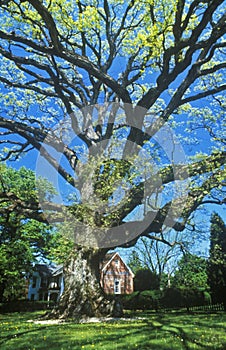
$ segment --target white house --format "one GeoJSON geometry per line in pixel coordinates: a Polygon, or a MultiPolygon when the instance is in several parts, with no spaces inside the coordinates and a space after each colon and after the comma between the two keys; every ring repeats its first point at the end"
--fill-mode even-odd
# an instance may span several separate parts
{"type": "Polygon", "coordinates": [[[51,300],[58,301],[64,289],[63,276],[63,265],[56,266],[41,264],[36,264],[34,268],[33,274],[29,282],[28,293],[28,300],[51,300]]]}

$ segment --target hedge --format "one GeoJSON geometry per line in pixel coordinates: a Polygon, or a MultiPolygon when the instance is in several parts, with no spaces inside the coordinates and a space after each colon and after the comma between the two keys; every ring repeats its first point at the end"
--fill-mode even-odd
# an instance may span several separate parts
{"type": "Polygon", "coordinates": [[[20,300],[18,301],[14,301],[0,304],[0,313],[17,312],[29,312],[41,310],[46,310],[50,308],[53,308],[54,304],[51,300],[50,302],[44,301],[32,301],[24,300],[20,300]]]}
{"type": "Polygon", "coordinates": [[[194,289],[183,289],[169,288],[163,291],[155,290],[148,290],[140,292],[135,292],[129,295],[122,296],[122,301],[124,309],[133,310],[158,310],[161,308],[180,308],[185,307],[189,310],[189,307],[205,305],[211,304],[211,299],[210,294],[206,291],[194,289]]]}

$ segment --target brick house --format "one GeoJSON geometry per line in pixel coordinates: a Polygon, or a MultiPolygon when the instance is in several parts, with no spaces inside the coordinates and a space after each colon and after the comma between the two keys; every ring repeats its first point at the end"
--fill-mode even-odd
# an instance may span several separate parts
{"type": "MultiPolygon", "coordinates": [[[[28,295],[28,300],[52,300],[57,302],[62,294],[64,289],[63,267],[62,265],[56,266],[50,266],[43,264],[36,264],[34,270],[33,274],[29,282],[28,295]]],[[[106,255],[100,265],[100,282],[103,289],[106,294],[129,294],[133,292],[133,281],[134,275],[131,270],[126,264],[118,253],[114,252],[106,255]]]]}
{"type": "Polygon", "coordinates": [[[101,285],[106,294],[131,294],[133,291],[133,281],[134,275],[131,270],[123,260],[119,254],[120,253],[114,252],[116,253],[111,253],[106,255],[104,260],[102,261],[101,268],[101,275],[100,282],[101,280],[101,285]]]}

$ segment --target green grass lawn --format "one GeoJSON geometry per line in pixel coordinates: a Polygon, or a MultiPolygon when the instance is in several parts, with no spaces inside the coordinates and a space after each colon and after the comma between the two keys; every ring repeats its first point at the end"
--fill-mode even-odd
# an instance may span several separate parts
{"type": "Polygon", "coordinates": [[[4,314],[0,315],[0,350],[33,350],[42,349],[53,350],[78,349],[123,350],[127,349],[131,350],[136,349],[142,350],[147,349],[159,350],[164,349],[174,350],[175,349],[183,349],[187,350],[194,349],[226,349],[226,313],[221,312],[209,314],[203,314],[167,313],[159,314],[151,313],[147,314],[145,320],[127,321],[119,321],[112,323],[80,324],[72,323],[53,325],[43,325],[27,322],[27,320],[36,318],[42,314],[39,312],[34,313],[18,313],[4,314]]]}

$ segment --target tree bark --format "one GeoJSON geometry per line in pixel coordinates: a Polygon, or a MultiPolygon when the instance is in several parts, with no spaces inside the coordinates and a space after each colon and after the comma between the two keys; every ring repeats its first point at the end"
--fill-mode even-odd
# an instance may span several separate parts
{"type": "Polygon", "coordinates": [[[50,316],[65,319],[69,318],[78,319],[86,317],[99,317],[108,316],[121,317],[123,313],[122,306],[118,299],[111,296],[107,296],[103,291],[100,284],[100,262],[107,250],[100,250],[83,247],[76,247],[68,260],[68,261],[64,268],[64,291],[58,305],[50,316]]]}

